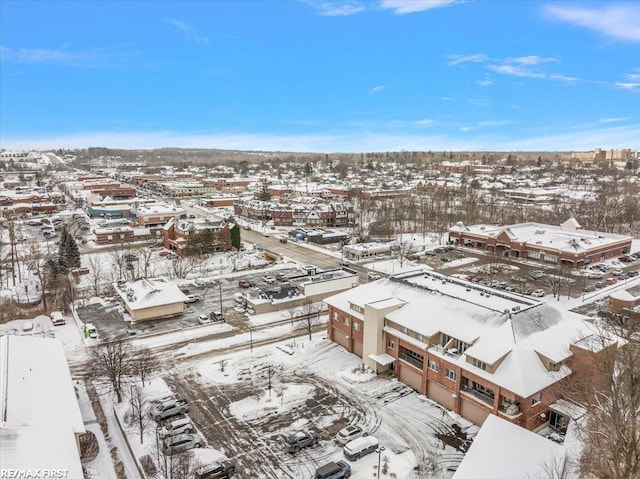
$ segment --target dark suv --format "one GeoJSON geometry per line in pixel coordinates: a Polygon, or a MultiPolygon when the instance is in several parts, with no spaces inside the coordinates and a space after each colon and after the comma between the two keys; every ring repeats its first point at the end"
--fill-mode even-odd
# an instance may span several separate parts
{"type": "Polygon", "coordinates": [[[236,468],[232,461],[223,461],[221,462],[214,462],[204,466],[196,470],[195,477],[197,479],[227,479],[233,476],[236,472],[236,468]]]}
{"type": "Polygon", "coordinates": [[[291,453],[297,452],[304,448],[318,443],[318,438],[317,434],[313,431],[299,431],[287,437],[286,446],[287,451],[291,453]]]}

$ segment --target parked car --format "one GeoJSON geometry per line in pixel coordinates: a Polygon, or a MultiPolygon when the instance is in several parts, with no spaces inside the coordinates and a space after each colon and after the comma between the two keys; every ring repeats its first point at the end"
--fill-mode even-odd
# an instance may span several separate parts
{"type": "Polygon", "coordinates": [[[364,431],[360,426],[353,425],[349,425],[338,432],[336,436],[336,440],[340,445],[344,445],[349,442],[360,437],[367,435],[364,431]]]}
{"type": "Polygon", "coordinates": [[[52,323],[54,326],[65,325],[66,321],[61,311],[53,311],[50,316],[52,323]]]}
{"type": "Polygon", "coordinates": [[[627,273],[628,277],[635,277],[639,275],[640,273],[637,271],[630,271],[627,273]]]}
{"type": "Polygon", "coordinates": [[[612,277],[605,279],[606,286],[607,285],[613,285],[617,283],[617,279],[612,277]]]}
{"type": "Polygon", "coordinates": [[[198,434],[182,434],[175,436],[171,436],[165,439],[163,446],[163,452],[166,454],[171,454],[179,452],[183,452],[195,448],[200,448],[203,444],[203,440],[198,434]]]}
{"type": "Polygon", "coordinates": [[[92,323],[86,323],[85,326],[85,336],[88,338],[97,339],[98,337],[98,332],[96,326],[92,323]]]}
{"type": "Polygon", "coordinates": [[[208,286],[208,282],[206,280],[202,279],[197,279],[194,281],[194,285],[202,288],[208,286]]]}
{"type": "Polygon", "coordinates": [[[188,417],[182,417],[182,418],[174,420],[170,422],[163,427],[159,429],[158,433],[160,438],[164,438],[178,435],[180,434],[189,433],[193,431],[193,425],[188,417]]]}
{"type": "Polygon", "coordinates": [[[351,468],[349,464],[345,461],[331,462],[322,466],[316,470],[314,478],[317,479],[341,479],[350,477],[351,472],[351,468]]]}
{"type": "Polygon", "coordinates": [[[282,273],[278,273],[277,275],[276,273],[276,279],[279,281],[285,281],[287,280],[287,276],[286,275],[282,273]]]}
{"type": "Polygon", "coordinates": [[[367,279],[370,281],[374,281],[380,279],[381,277],[378,273],[372,272],[368,272],[367,275],[367,279]]]}
{"type": "Polygon", "coordinates": [[[451,261],[451,259],[447,258],[449,257],[441,257],[440,260],[444,263],[452,262],[451,261]]]}
{"type": "Polygon", "coordinates": [[[22,331],[25,332],[30,332],[34,329],[34,325],[32,321],[30,320],[25,320],[22,324],[22,331]]]}
{"type": "Polygon", "coordinates": [[[227,479],[233,476],[236,472],[236,468],[234,463],[230,461],[223,461],[217,462],[210,463],[199,468],[195,472],[195,479],[227,479]]]}
{"type": "Polygon", "coordinates": [[[597,282],[593,285],[598,289],[601,289],[607,286],[608,285],[604,282],[597,282]]]}
{"type": "Polygon", "coordinates": [[[374,259],[379,260],[383,260],[385,259],[385,255],[383,254],[376,254],[374,257],[374,259]]]}
{"type": "Polygon", "coordinates": [[[591,270],[593,271],[589,271],[586,275],[587,279],[601,279],[604,277],[604,273],[598,270],[591,270]]]}
{"type": "Polygon", "coordinates": [[[214,311],[210,313],[210,317],[213,322],[219,322],[224,321],[224,317],[222,312],[218,311],[214,311]]]}
{"type": "Polygon", "coordinates": [[[279,236],[278,238],[280,243],[287,243],[288,240],[286,236],[279,236]]]}
{"type": "Polygon", "coordinates": [[[287,437],[286,444],[286,448],[287,452],[292,453],[300,451],[301,449],[318,443],[318,436],[316,432],[312,431],[299,431],[287,437]]]}
{"type": "Polygon", "coordinates": [[[456,257],[460,259],[466,258],[466,255],[463,253],[458,253],[457,252],[456,257]]]}
{"type": "Polygon", "coordinates": [[[588,285],[583,288],[583,292],[592,292],[596,290],[596,289],[595,285],[588,285]]]}
{"type": "Polygon", "coordinates": [[[541,289],[535,289],[531,294],[532,297],[542,297],[545,295],[545,291],[541,289]]]}
{"type": "Polygon", "coordinates": [[[149,410],[149,416],[157,422],[164,419],[182,414],[187,414],[190,409],[186,400],[181,399],[179,400],[173,400],[162,402],[149,410]]]}
{"type": "Polygon", "coordinates": [[[610,273],[614,276],[618,276],[622,274],[623,274],[623,270],[619,268],[615,269],[610,273]]]}
{"type": "Polygon", "coordinates": [[[508,292],[515,292],[517,290],[516,286],[512,285],[508,285],[504,290],[508,292]]]}
{"type": "Polygon", "coordinates": [[[375,451],[379,445],[378,439],[374,436],[364,436],[347,443],[343,448],[343,453],[348,460],[354,461],[366,455],[375,451]]]}
{"type": "Polygon", "coordinates": [[[251,286],[249,282],[250,281],[244,280],[239,280],[238,282],[238,286],[242,288],[248,288],[251,286]]]}
{"type": "Polygon", "coordinates": [[[262,278],[264,282],[265,282],[269,284],[273,284],[276,282],[276,278],[274,276],[270,275],[267,275],[262,278]]]}
{"type": "Polygon", "coordinates": [[[211,324],[212,322],[209,316],[207,315],[199,315],[198,318],[198,322],[203,325],[211,324]]]}
{"type": "Polygon", "coordinates": [[[436,252],[432,250],[428,250],[424,252],[424,255],[427,256],[436,256],[436,252]]]}
{"type": "Polygon", "coordinates": [[[196,294],[188,294],[187,297],[187,299],[183,302],[188,303],[192,303],[201,300],[201,296],[196,294]]]}

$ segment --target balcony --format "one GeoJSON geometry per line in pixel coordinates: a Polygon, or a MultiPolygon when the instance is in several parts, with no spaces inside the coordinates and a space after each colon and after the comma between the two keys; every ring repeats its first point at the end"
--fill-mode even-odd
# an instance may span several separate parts
{"type": "Polygon", "coordinates": [[[401,350],[398,357],[402,360],[421,370],[422,370],[424,365],[424,361],[422,359],[422,361],[403,353],[401,350]]]}
{"type": "Polygon", "coordinates": [[[489,395],[472,388],[465,387],[462,392],[471,396],[491,406],[493,406],[494,399],[494,395],[489,395]]]}
{"type": "Polygon", "coordinates": [[[503,416],[508,419],[512,420],[521,415],[522,414],[521,410],[519,406],[513,403],[501,403],[498,408],[499,415],[503,416]]]}

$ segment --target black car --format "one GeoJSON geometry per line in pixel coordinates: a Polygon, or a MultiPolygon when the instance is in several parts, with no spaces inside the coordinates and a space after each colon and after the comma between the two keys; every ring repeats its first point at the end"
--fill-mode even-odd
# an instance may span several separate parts
{"type": "Polygon", "coordinates": [[[452,262],[450,261],[452,260],[447,257],[441,257],[440,260],[444,263],[445,263],[452,262]]]}
{"type": "Polygon", "coordinates": [[[602,282],[596,282],[594,285],[596,288],[601,289],[606,287],[607,286],[606,283],[602,282]]]}
{"type": "Polygon", "coordinates": [[[637,271],[629,271],[627,274],[628,277],[634,277],[638,276],[639,272],[637,271]]]}
{"type": "Polygon", "coordinates": [[[595,285],[588,285],[583,288],[583,292],[592,292],[596,290],[596,289],[595,285]]]}

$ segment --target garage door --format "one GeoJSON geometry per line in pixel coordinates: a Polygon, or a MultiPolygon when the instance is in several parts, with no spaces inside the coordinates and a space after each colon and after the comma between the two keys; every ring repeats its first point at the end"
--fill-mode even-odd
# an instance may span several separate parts
{"type": "Polygon", "coordinates": [[[477,404],[471,400],[462,398],[461,403],[461,409],[460,414],[465,418],[471,421],[477,425],[482,425],[485,420],[490,413],[490,411],[477,404]]]}
{"type": "Polygon", "coordinates": [[[361,357],[362,357],[362,354],[363,346],[362,342],[355,339],[354,338],[353,345],[353,352],[357,355],[361,357]]]}
{"type": "Polygon", "coordinates": [[[445,388],[437,383],[433,381],[429,381],[427,385],[427,396],[435,401],[439,403],[449,410],[453,410],[455,405],[454,402],[453,392],[445,388]]]}
{"type": "Polygon", "coordinates": [[[422,374],[410,367],[404,364],[399,364],[400,368],[398,378],[404,383],[408,385],[419,392],[421,392],[422,378],[422,374]]]}
{"type": "Polygon", "coordinates": [[[344,332],[340,330],[334,328],[333,331],[333,340],[348,350],[349,348],[349,342],[348,335],[344,332]]]}

